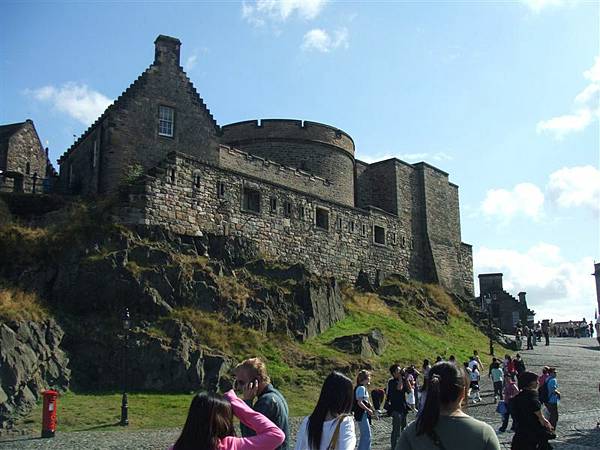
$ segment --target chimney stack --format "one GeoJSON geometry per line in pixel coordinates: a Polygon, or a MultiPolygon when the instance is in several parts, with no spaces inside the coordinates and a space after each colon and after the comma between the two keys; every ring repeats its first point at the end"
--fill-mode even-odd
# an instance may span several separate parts
{"type": "Polygon", "coordinates": [[[159,35],[155,41],[155,57],[154,64],[173,64],[179,67],[180,63],[180,49],[181,43],[179,39],[163,35],[159,35]]]}

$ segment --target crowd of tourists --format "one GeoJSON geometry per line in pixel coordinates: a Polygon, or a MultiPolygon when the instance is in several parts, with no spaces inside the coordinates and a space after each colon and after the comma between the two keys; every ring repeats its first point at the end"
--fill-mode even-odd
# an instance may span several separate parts
{"type": "MultiPolygon", "coordinates": [[[[502,360],[494,358],[487,373],[494,386],[494,401],[503,420],[498,432],[489,425],[464,413],[465,404],[481,402],[479,383],[485,366],[475,351],[462,365],[451,355],[446,362],[439,355],[433,365],[426,359],[419,368],[412,365],[405,368],[395,363],[389,368],[390,376],[385,389],[370,389],[371,373],[365,369],[359,371],[354,382],[342,373],[333,371],[325,378],[314,411],[302,420],[295,438],[295,450],[355,450],[371,450],[371,422],[385,415],[392,417],[391,450],[445,450],[462,449],[500,450],[497,433],[505,432],[512,416],[511,430],[515,432],[512,442],[512,450],[544,450],[552,448],[547,442],[553,438],[558,419],[559,391],[555,368],[545,366],[541,375],[526,370],[525,363],[518,353],[514,358],[507,354],[502,360]]],[[[286,398],[271,384],[265,363],[259,357],[242,361],[234,370],[235,380],[234,387],[224,394],[200,393],[193,398],[185,424],[179,437],[169,450],[205,449],[210,450],[290,450],[292,446],[288,420],[289,412],[286,398]],[[234,430],[234,416],[240,421],[240,437],[234,430]]]]}

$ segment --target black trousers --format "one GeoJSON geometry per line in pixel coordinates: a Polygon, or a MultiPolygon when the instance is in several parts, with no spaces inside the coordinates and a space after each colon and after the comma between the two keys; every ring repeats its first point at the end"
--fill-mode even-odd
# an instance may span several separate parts
{"type": "Polygon", "coordinates": [[[517,432],[513,437],[511,444],[511,450],[548,450],[552,449],[552,447],[547,440],[542,437],[537,435],[523,434],[517,432]]]}

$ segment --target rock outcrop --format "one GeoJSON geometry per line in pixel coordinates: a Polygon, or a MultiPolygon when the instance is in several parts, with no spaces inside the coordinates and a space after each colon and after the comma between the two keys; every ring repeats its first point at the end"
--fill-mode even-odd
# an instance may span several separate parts
{"type": "Polygon", "coordinates": [[[36,402],[43,390],[50,388],[64,390],[69,386],[70,378],[69,360],[60,345],[64,335],[63,331],[54,320],[49,319],[44,322],[0,322],[0,428],[10,427],[14,420],[27,413],[36,402]]]}
{"type": "Polygon", "coordinates": [[[385,349],[386,343],[383,335],[381,331],[377,329],[373,329],[369,333],[349,335],[336,338],[331,342],[331,345],[339,350],[349,353],[359,355],[363,358],[370,358],[376,355],[382,355],[385,349]]]}

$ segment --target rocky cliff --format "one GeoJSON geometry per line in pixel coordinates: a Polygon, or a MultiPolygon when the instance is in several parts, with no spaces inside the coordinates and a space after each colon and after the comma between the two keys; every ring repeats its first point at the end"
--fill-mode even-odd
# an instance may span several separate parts
{"type": "Polygon", "coordinates": [[[42,391],[49,388],[64,390],[69,386],[70,372],[68,368],[68,358],[60,346],[64,333],[60,326],[52,318],[42,322],[25,321],[13,322],[4,321],[0,323],[0,428],[10,426],[13,420],[27,413],[39,398],[42,391]]]}

